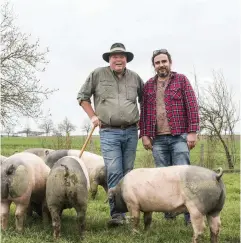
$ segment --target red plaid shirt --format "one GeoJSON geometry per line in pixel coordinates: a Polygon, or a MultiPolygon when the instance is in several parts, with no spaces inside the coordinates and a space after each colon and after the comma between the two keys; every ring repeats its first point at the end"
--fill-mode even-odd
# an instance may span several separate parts
{"type": "MultiPolygon", "coordinates": [[[[196,132],[199,130],[199,117],[197,100],[193,89],[189,81],[183,74],[179,74],[172,71],[170,81],[165,90],[165,98],[164,98],[168,122],[172,135],[178,135],[183,133],[196,132]]],[[[140,130],[140,137],[147,136],[153,138],[156,136],[156,97],[157,75],[146,82],[143,91],[143,96],[141,104],[141,111],[139,124],[140,130]]]]}

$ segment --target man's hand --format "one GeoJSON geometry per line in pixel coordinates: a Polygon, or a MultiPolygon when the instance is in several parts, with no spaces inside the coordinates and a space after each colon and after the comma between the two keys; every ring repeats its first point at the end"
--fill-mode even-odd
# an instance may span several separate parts
{"type": "Polygon", "coordinates": [[[97,116],[95,116],[95,115],[91,117],[91,121],[94,127],[96,127],[101,125],[101,123],[97,116]]]}
{"type": "Polygon", "coordinates": [[[187,143],[189,150],[193,149],[195,146],[197,142],[197,134],[194,132],[190,132],[192,133],[188,133],[187,138],[187,143]]]}
{"type": "Polygon", "coordinates": [[[142,138],[142,142],[143,146],[146,150],[152,150],[152,139],[151,138],[147,136],[143,136],[142,138]]]}

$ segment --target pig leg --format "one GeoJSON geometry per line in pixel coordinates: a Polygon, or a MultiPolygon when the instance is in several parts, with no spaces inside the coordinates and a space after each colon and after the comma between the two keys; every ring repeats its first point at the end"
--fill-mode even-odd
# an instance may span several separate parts
{"type": "Polygon", "coordinates": [[[138,230],[137,230],[140,220],[140,211],[137,205],[132,205],[128,204],[130,205],[127,204],[128,211],[130,212],[130,216],[132,224],[132,229],[133,233],[138,233],[138,230]]]}
{"type": "Polygon", "coordinates": [[[210,229],[211,243],[217,243],[218,241],[218,237],[220,230],[221,222],[219,214],[214,214],[212,215],[207,215],[207,219],[210,229]]]}
{"type": "Polygon", "coordinates": [[[144,212],[144,230],[148,230],[150,227],[152,220],[152,212],[144,212]]]}
{"type": "Polygon", "coordinates": [[[60,216],[61,218],[60,211],[56,206],[51,206],[50,211],[51,216],[52,220],[52,224],[54,232],[53,231],[53,235],[54,239],[58,239],[60,237],[61,221],[60,216]]]}
{"type": "Polygon", "coordinates": [[[24,224],[24,220],[25,214],[27,211],[29,204],[17,204],[16,206],[15,219],[16,229],[18,232],[22,232],[24,227],[23,228],[24,224]]]}
{"type": "Polygon", "coordinates": [[[195,243],[197,243],[199,238],[201,237],[203,233],[205,228],[204,215],[200,213],[197,209],[193,209],[189,210],[191,219],[191,223],[194,231],[193,240],[192,242],[195,243]]]}
{"type": "Polygon", "coordinates": [[[8,219],[9,215],[10,207],[11,202],[7,201],[5,201],[3,202],[2,200],[1,205],[1,228],[2,230],[6,230],[8,225],[8,219]]]}
{"type": "Polygon", "coordinates": [[[91,196],[94,201],[95,198],[97,193],[98,187],[98,183],[94,180],[93,180],[90,187],[91,192],[91,196]]]}
{"type": "Polygon", "coordinates": [[[51,221],[51,216],[49,210],[47,206],[46,200],[44,200],[44,202],[42,204],[42,212],[43,224],[46,225],[51,221]]]}
{"type": "Polygon", "coordinates": [[[84,234],[85,227],[85,223],[86,211],[87,208],[85,206],[83,207],[75,207],[75,209],[77,213],[77,220],[79,229],[80,237],[82,238],[84,234]]]}
{"type": "Polygon", "coordinates": [[[105,203],[109,202],[108,201],[108,187],[106,183],[103,185],[102,186],[104,189],[106,193],[107,198],[106,199],[104,202],[105,203]]]}
{"type": "Polygon", "coordinates": [[[193,238],[192,242],[195,243],[197,243],[199,238],[201,237],[204,231],[205,227],[204,215],[201,213],[200,212],[192,201],[190,201],[186,203],[186,206],[190,214],[191,222],[193,228],[194,234],[193,233],[193,238]]]}
{"type": "Polygon", "coordinates": [[[30,203],[27,209],[27,215],[28,217],[32,217],[33,215],[33,211],[32,206],[30,203]]]}

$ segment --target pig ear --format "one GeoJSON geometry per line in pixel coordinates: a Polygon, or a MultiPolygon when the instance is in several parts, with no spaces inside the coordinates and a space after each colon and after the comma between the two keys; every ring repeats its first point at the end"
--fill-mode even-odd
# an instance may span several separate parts
{"type": "Polygon", "coordinates": [[[13,173],[15,169],[14,165],[12,164],[10,165],[9,165],[6,171],[6,174],[9,175],[13,174],[13,173]]]}

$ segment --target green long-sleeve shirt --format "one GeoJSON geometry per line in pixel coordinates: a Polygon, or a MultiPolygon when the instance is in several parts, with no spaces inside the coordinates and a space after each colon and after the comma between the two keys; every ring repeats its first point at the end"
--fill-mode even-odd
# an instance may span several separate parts
{"type": "Polygon", "coordinates": [[[94,102],[94,106],[95,112],[99,119],[105,124],[112,125],[112,126],[129,125],[138,122],[139,118],[139,112],[137,104],[137,96],[140,103],[142,96],[142,91],[144,84],[142,80],[139,75],[129,69],[125,69],[123,76],[119,79],[113,71],[109,67],[102,67],[95,70],[91,73],[81,88],[78,94],[77,99],[80,105],[82,101],[91,102],[90,98],[91,98],[93,94],[94,102]]]}

